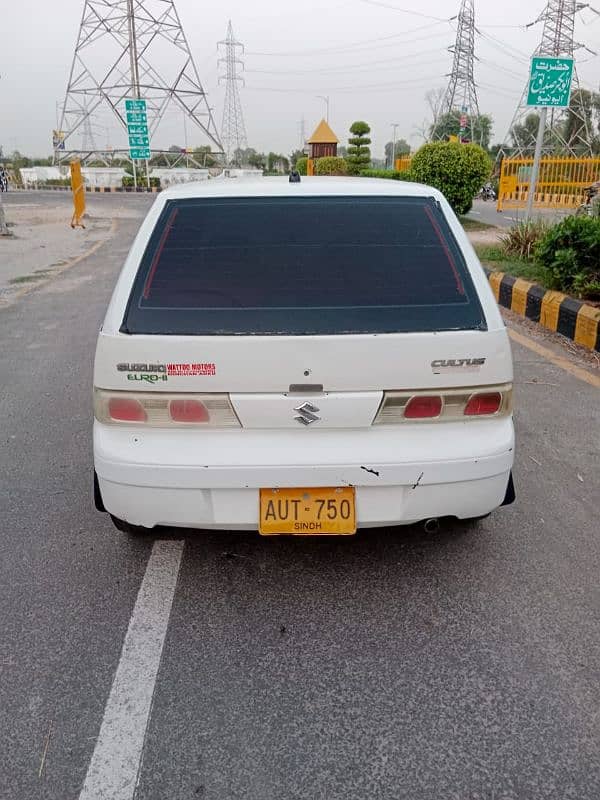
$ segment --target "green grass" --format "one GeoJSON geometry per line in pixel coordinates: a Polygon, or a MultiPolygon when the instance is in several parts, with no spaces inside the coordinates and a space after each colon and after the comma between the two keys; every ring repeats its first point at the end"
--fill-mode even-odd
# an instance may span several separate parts
{"type": "Polygon", "coordinates": [[[43,280],[47,275],[52,273],[52,270],[46,269],[42,269],[40,270],[36,270],[35,274],[26,275],[11,279],[8,283],[15,285],[28,283],[35,282],[39,280],[43,280]]]}
{"type": "Polygon", "coordinates": [[[483,265],[494,271],[503,272],[513,276],[523,278],[530,281],[538,283],[544,286],[545,282],[545,278],[544,269],[535,263],[507,256],[501,247],[485,245],[475,245],[475,249],[483,265]]]}
{"type": "Polygon", "coordinates": [[[464,217],[460,217],[460,221],[463,227],[467,231],[479,231],[488,230],[497,226],[477,220],[462,216],[464,217]]]}

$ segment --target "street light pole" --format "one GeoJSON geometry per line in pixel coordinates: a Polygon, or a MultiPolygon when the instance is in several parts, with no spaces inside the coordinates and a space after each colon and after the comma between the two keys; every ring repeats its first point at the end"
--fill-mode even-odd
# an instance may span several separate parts
{"type": "Polygon", "coordinates": [[[396,145],[397,133],[397,129],[400,125],[396,123],[391,124],[393,131],[393,144],[391,162],[391,169],[394,170],[395,168],[396,145]]]}
{"type": "Polygon", "coordinates": [[[326,106],[326,121],[329,122],[329,110],[330,100],[329,96],[316,96],[320,99],[321,99],[325,102],[326,106]]]}

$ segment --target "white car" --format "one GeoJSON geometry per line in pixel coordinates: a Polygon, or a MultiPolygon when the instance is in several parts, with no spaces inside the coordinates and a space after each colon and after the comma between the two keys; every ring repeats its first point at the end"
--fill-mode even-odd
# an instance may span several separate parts
{"type": "Polygon", "coordinates": [[[513,500],[512,358],[507,333],[483,270],[461,226],[444,197],[433,188],[394,181],[326,177],[291,183],[286,179],[220,180],[174,188],[160,194],[140,229],[119,277],[98,341],[94,377],[95,500],[122,531],[139,532],[161,525],[203,529],[258,530],[264,534],[352,534],[359,528],[426,522],[431,530],[439,518],[476,519],[513,500]]]}

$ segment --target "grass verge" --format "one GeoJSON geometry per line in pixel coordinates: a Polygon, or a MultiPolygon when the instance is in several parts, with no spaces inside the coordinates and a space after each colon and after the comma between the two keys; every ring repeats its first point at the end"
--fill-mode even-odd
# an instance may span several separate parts
{"type": "Polygon", "coordinates": [[[487,230],[497,227],[493,225],[486,223],[482,221],[476,220],[469,217],[461,216],[460,221],[465,231],[480,231],[487,230]]]}
{"type": "Polygon", "coordinates": [[[475,245],[475,249],[482,264],[492,270],[504,273],[538,283],[547,289],[544,269],[537,264],[517,258],[507,256],[501,247],[485,245],[475,245]]]}

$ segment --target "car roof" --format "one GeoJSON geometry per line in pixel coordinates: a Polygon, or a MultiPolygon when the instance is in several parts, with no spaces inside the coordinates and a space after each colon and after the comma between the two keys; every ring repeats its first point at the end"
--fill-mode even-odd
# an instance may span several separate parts
{"type": "Polygon", "coordinates": [[[237,178],[221,177],[206,181],[182,184],[168,188],[161,193],[162,199],[190,199],[208,197],[258,197],[281,196],[388,196],[413,197],[431,197],[442,199],[442,194],[434,188],[421,184],[385,179],[336,177],[303,177],[299,183],[290,183],[288,177],[243,177],[237,178]]]}

